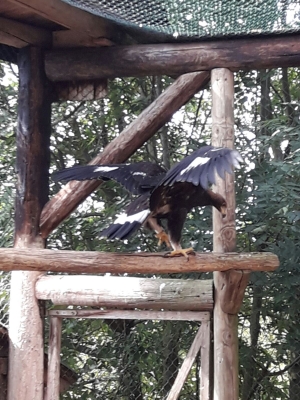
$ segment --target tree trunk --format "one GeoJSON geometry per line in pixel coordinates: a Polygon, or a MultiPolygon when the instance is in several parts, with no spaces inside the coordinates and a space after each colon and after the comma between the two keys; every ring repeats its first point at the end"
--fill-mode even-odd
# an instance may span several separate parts
{"type": "MultiPolygon", "coordinates": [[[[261,124],[260,135],[271,136],[273,132],[268,126],[268,121],[272,120],[273,116],[271,98],[270,99],[271,76],[270,71],[266,70],[262,70],[260,73],[261,95],[261,110],[260,114],[261,118],[261,124]]],[[[282,151],[280,147],[280,142],[273,141],[271,145],[275,160],[280,161],[278,160],[283,160],[283,155],[282,151]]]]}

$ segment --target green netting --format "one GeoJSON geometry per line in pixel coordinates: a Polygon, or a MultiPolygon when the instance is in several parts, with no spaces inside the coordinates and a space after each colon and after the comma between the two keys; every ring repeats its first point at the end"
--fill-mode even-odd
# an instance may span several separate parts
{"type": "Polygon", "coordinates": [[[85,10],[94,14],[111,20],[126,27],[143,30],[164,36],[168,36],[178,40],[188,38],[203,38],[238,35],[238,36],[295,32],[300,30],[300,1],[283,0],[176,0],[63,0],[71,5],[85,10]]]}

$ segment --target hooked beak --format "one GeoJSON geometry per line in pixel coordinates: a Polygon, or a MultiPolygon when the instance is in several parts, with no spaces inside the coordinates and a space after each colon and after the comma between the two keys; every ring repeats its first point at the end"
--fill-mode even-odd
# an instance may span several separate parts
{"type": "Polygon", "coordinates": [[[222,218],[225,218],[227,214],[227,209],[226,205],[222,205],[220,208],[220,210],[219,210],[222,216],[222,218]]]}

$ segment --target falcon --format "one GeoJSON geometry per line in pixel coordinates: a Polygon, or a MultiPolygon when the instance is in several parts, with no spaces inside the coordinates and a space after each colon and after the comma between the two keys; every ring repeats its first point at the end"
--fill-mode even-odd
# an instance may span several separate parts
{"type": "Polygon", "coordinates": [[[193,207],[214,206],[225,218],[227,209],[226,201],[221,195],[212,191],[209,186],[216,183],[216,174],[224,180],[226,172],[231,174],[234,168],[239,168],[242,161],[240,154],[235,150],[227,148],[218,148],[211,146],[204,146],[183,159],[168,171],[155,163],[143,162],[128,164],[118,164],[75,166],[55,173],[52,178],[56,181],[87,180],[91,179],[114,180],[123,185],[128,191],[137,196],[117,218],[112,225],[102,231],[101,236],[110,239],[127,239],[142,226],[155,231],[160,245],[164,243],[172,249],[169,256],[183,255],[187,257],[189,253],[194,252],[192,248],[183,249],[180,244],[181,234],[187,215],[193,207]],[[161,222],[164,218],[167,222],[167,234],[163,228],[161,222]]]}

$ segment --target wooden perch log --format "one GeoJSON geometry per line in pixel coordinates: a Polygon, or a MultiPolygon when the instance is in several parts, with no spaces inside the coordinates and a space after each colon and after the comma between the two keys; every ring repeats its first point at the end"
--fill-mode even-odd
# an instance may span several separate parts
{"type": "Polygon", "coordinates": [[[45,67],[48,78],[53,81],[66,81],[85,80],[131,76],[166,75],[175,76],[190,72],[209,70],[216,68],[224,67],[234,70],[243,69],[247,70],[256,69],[300,66],[300,44],[298,36],[287,36],[289,37],[237,39],[197,43],[136,45],[132,46],[118,46],[102,48],[88,48],[56,50],[47,52],[45,58],[45,67]]]}
{"type": "Polygon", "coordinates": [[[164,253],[111,253],[88,251],[81,252],[77,251],[60,250],[16,249],[0,248],[0,270],[7,271],[17,270],[61,272],[68,273],[146,273],[154,274],[194,272],[201,272],[224,271],[235,269],[258,271],[274,271],[279,265],[279,261],[277,256],[271,253],[198,253],[195,255],[190,255],[188,261],[182,257],[165,257],[164,253]]]}
{"type": "Polygon", "coordinates": [[[61,275],[44,276],[36,282],[36,295],[39,300],[50,300],[57,305],[74,305],[132,309],[138,308],[143,309],[164,310],[197,311],[210,311],[213,307],[212,280],[190,280],[168,279],[156,279],[128,277],[75,275],[71,276],[61,275]]]}
{"type": "MultiPolygon", "coordinates": [[[[130,124],[124,130],[124,131],[107,146],[104,151],[93,159],[89,164],[100,164],[121,163],[125,161],[166,123],[171,119],[172,115],[184,105],[191,97],[208,83],[209,79],[209,73],[205,72],[187,74],[180,77],[169,87],[148,107],[130,124]]],[[[94,181],[74,182],[69,183],[47,203],[42,213],[40,226],[42,237],[46,238],[52,230],[56,228],[77,206],[101,184],[101,181],[93,180],[94,181]]]]}

